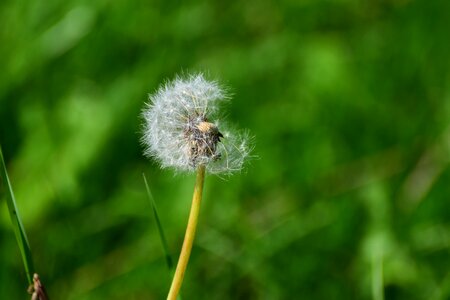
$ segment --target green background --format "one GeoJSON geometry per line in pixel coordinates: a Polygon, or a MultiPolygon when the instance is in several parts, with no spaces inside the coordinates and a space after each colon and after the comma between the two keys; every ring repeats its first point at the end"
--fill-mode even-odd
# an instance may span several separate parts
{"type": "MultiPolygon", "coordinates": [[[[254,157],[242,173],[225,179],[207,175],[198,232],[182,291],[182,299],[382,299],[380,291],[384,289],[385,299],[450,299],[450,22],[450,1],[386,1],[127,1],[0,1],[0,140],[37,269],[52,299],[164,299],[171,281],[142,177],[144,171],[151,187],[174,260],[179,254],[186,223],[195,176],[160,169],[154,162],[142,157],[140,113],[148,97],[159,85],[181,73],[201,72],[227,86],[234,97],[224,111],[230,122],[254,135],[254,157]]],[[[0,297],[4,299],[26,299],[26,279],[1,188],[0,201],[0,297]]]]}

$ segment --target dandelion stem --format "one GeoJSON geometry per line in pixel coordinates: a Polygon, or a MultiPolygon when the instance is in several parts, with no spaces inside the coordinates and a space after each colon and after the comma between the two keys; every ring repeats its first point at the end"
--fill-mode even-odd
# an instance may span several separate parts
{"type": "Polygon", "coordinates": [[[183,243],[182,248],[170,289],[167,299],[170,300],[176,300],[178,294],[181,287],[185,272],[189,259],[195,235],[198,219],[200,207],[202,196],[205,173],[205,167],[206,166],[202,165],[198,167],[196,180],[190,213],[183,243]]]}

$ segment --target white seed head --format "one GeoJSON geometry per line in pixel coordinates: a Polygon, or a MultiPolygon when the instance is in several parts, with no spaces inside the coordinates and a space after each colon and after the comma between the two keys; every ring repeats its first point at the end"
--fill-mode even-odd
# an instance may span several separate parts
{"type": "Polygon", "coordinates": [[[150,101],[143,110],[144,130],[142,141],[145,147],[145,155],[155,158],[163,168],[170,167],[180,171],[194,171],[200,165],[206,166],[207,171],[211,173],[231,173],[241,170],[242,166],[250,151],[248,140],[248,135],[228,132],[216,118],[218,113],[219,104],[227,98],[224,92],[215,81],[206,81],[201,73],[184,78],[178,77],[173,81],[161,86],[154,94],[150,95],[150,101]]]}

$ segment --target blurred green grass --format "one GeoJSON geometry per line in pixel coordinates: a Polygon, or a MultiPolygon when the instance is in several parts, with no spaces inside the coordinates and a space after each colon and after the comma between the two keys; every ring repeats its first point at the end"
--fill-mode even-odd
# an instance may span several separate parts
{"type": "MultiPolygon", "coordinates": [[[[228,86],[234,97],[227,110],[229,120],[253,132],[257,159],[252,161],[245,172],[225,180],[208,175],[198,233],[182,291],[183,299],[372,299],[372,274],[377,274],[377,264],[381,259],[385,299],[448,299],[450,295],[449,172],[450,136],[450,42],[448,38],[449,2],[445,1],[247,1],[243,2],[171,1],[1,1],[0,5],[0,136],[0,140],[36,265],[52,299],[164,299],[169,285],[164,257],[141,175],[147,173],[172,253],[179,253],[195,176],[176,176],[141,157],[139,114],[148,95],[164,81],[183,71],[203,71],[228,86]]],[[[1,190],[0,214],[0,291],[10,299],[25,299],[26,279],[1,190]]]]}

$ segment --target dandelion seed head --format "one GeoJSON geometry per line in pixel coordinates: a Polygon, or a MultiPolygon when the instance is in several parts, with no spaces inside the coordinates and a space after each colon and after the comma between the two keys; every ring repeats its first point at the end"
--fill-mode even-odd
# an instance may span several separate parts
{"type": "Polygon", "coordinates": [[[230,131],[217,118],[220,103],[227,100],[227,96],[221,87],[214,81],[207,81],[201,73],[184,78],[180,77],[160,87],[154,94],[150,95],[150,101],[143,110],[144,124],[142,142],[145,147],[144,154],[157,160],[163,168],[169,167],[179,171],[195,171],[199,165],[204,165],[209,173],[232,173],[241,170],[244,163],[250,152],[248,135],[230,131]]]}

